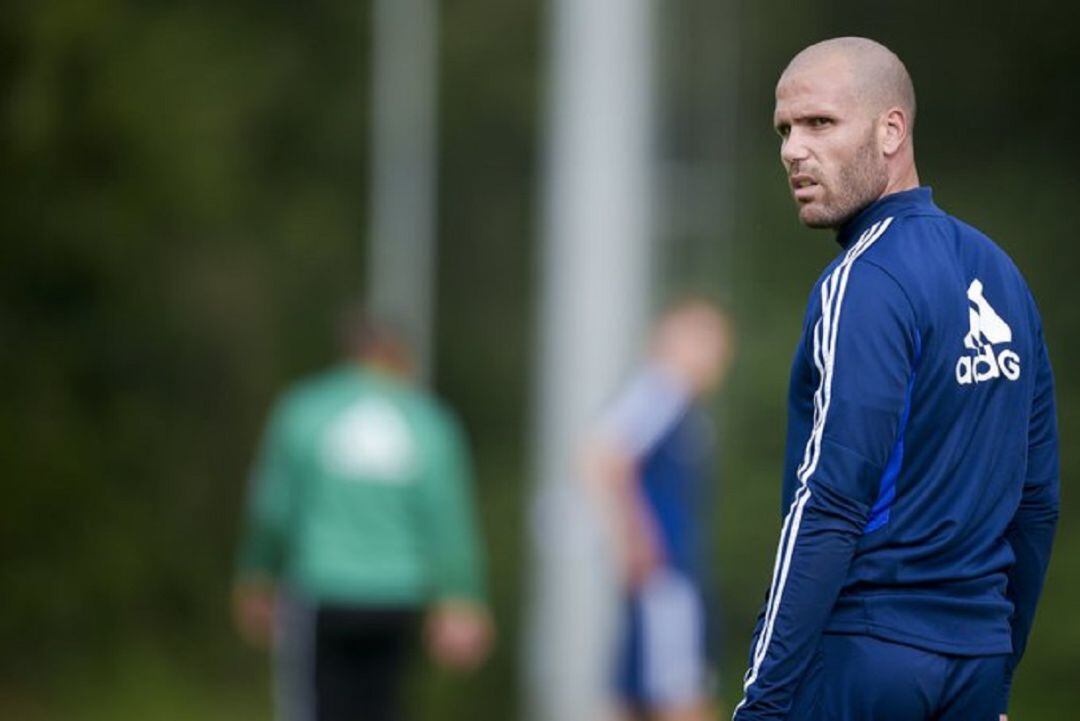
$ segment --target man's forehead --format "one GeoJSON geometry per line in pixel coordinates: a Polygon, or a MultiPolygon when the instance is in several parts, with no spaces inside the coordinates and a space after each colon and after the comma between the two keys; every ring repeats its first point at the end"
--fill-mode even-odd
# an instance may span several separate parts
{"type": "Polygon", "coordinates": [[[855,80],[849,63],[840,58],[824,58],[819,61],[794,63],[785,70],[776,86],[776,97],[777,105],[826,103],[831,104],[839,104],[852,101],[855,96],[855,80]]]}

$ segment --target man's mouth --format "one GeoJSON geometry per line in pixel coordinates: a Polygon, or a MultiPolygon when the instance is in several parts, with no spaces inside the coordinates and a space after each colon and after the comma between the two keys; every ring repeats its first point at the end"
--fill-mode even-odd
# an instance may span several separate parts
{"type": "Polygon", "coordinates": [[[790,177],[790,185],[796,200],[802,202],[809,201],[816,193],[816,189],[820,186],[812,176],[804,174],[801,174],[790,177]]]}

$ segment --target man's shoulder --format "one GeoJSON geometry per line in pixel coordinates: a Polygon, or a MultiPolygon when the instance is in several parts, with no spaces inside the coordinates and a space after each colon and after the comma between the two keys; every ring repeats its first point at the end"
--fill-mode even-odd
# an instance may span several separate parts
{"type": "MultiPolygon", "coordinates": [[[[926,272],[929,257],[921,245],[941,245],[950,234],[948,215],[939,211],[924,213],[903,212],[880,218],[862,232],[858,240],[843,250],[825,267],[814,286],[813,294],[819,297],[832,297],[842,290],[844,297],[854,293],[869,293],[874,296],[887,291],[893,291],[900,295],[908,296],[908,287],[926,272]]],[[[811,304],[817,305],[812,297],[811,304]]]]}
{"type": "Polygon", "coordinates": [[[348,366],[338,366],[300,378],[281,393],[274,406],[274,415],[286,428],[301,429],[316,426],[356,403],[373,403],[392,406],[414,432],[426,436],[455,437],[460,425],[455,414],[449,406],[433,393],[420,386],[370,373],[361,368],[348,366]]]}
{"type": "Polygon", "coordinates": [[[394,394],[374,383],[362,369],[348,365],[339,365],[311,373],[294,381],[279,394],[274,405],[274,415],[288,424],[305,426],[335,414],[344,407],[360,399],[383,399],[392,400],[394,394]]]}
{"type": "Polygon", "coordinates": [[[878,274],[895,275],[893,268],[905,262],[913,250],[907,240],[908,236],[925,236],[927,228],[934,232],[940,232],[937,227],[946,216],[942,215],[913,216],[909,214],[884,217],[866,228],[857,241],[840,251],[821,272],[814,286],[814,292],[819,292],[824,283],[838,283],[849,274],[878,274]],[[918,226],[924,222],[928,224],[928,228],[918,226]]]}
{"type": "Polygon", "coordinates": [[[967,286],[973,277],[991,274],[1006,280],[1010,287],[1026,287],[1026,281],[1010,255],[983,230],[935,207],[933,212],[899,213],[892,221],[887,231],[859,260],[866,273],[871,268],[891,278],[917,308],[925,308],[957,295],[957,285],[967,286]]]}
{"type": "Polygon", "coordinates": [[[898,213],[888,218],[888,226],[876,243],[867,252],[867,258],[888,259],[894,257],[902,258],[910,256],[914,251],[921,250],[920,243],[938,243],[956,235],[956,218],[932,206],[898,213]]]}
{"type": "Polygon", "coordinates": [[[397,383],[392,390],[393,401],[408,420],[414,431],[429,437],[435,436],[455,439],[462,435],[462,424],[451,405],[436,393],[424,386],[410,383],[397,383]]]}
{"type": "Polygon", "coordinates": [[[949,215],[950,222],[954,225],[958,238],[962,241],[976,246],[984,253],[993,257],[1000,262],[1018,271],[1013,260],[1006,250],[990,235],[979,228],[958,218],[949,215]]]}
{"type": "Polygon", "coordinates": [[[925,272],[925,264],[931,261],[936,252],[949,243],[954,235],[951,217],[941,212],[928,213],[902,213],[886,218],[887,226],[873,244],[867,247],[859,255],[857,262],[863,268],[877,268],[901,284],[914,273],[925,272]]]}
{"type": "Polygon", "coordinates": [[[920,242],[936,243],[945,240],[951,240],[960,244],[967,244],[1008,257],[1004,250],[989,234],[973,224],[935,206],[930,206],[899,213],[891,219],[890,226],[884,237],[891,238],[891,242],[877,244],[877,254],[888,256],[890,250],[901,255],[910,255],[910,251],[916,250],[920,242]],[[908,247],[897,247],[897,240],[906,243],[908,247]]]}
{"type": "MultiPolygon", "coordinates": [[[[941,212],[941,225],[937,232],[948,234],[955,245],[957,254],[978,256],[987,261],[1004,269],[1022,279],[1020,270],[1011,256],[1000,243],[988,233],[975,225],[950,214],[941,212]]],[[[913,218],[911,232],[916,235],[926,235],[934,226],[923,218],[913,218]]]]}
{"type": "Polygon", "coordinates": [[[280,396],[280,401],[287,405],[301,405],[317,399],[321,396],[343,392],[346,386],[356,384],[356,377],[341,367],[333,367],[307,374],[296,379],[287,386],[280,396]]]}

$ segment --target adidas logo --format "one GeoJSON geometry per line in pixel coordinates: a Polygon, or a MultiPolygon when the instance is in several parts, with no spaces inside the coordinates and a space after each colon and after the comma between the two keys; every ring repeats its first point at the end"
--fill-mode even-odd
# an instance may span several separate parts
{"type": "Polygon", "coordinates": [[[963,342],[967,349],[976,351],[975,355],[964,355],[959,358],[956,367],[956,380],[960,385],[977,384],[1001,377],[1013,382],[1020,377],[1021,365],[1019,356],[1012,350],[1006,348],[996,355],[993,345],[1012,342],[1012,331],[1008,324],[1002,319],[985,298],[981,281],[974,279],[968,289],[970,329],[963,342]]]}

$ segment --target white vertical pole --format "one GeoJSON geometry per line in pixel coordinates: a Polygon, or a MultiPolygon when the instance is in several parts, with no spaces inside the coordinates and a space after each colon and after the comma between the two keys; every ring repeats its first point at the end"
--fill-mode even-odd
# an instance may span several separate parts
{"type": "Polygon", "coordinates": [[[652,235],[653,45],[651,0],[553,0],[551,16],[547,164],[544,191],[540,366],[537,388],[536,489],[533,520],[535,572],[530,595],[533,603],[528,650],[529,716],[538,721],[598,721],[609,680],[608,654],[618,612],[611,562],[606,559],[596,524],[592,522],[574,466],[574,455],[586,427],[612,392],[637,350],[650,302],[650,240],[652,235]]]}
{"type": "Polygon", "coordinates": [[[367,287],[369,308],[377,316],[399,324],[414,347],[422,376],[428,377],[432,344],[436,209],[437,56],[438,0],[373,0],[372,151],[371,217],[367,287]]]}
{"type": "Polygon", "coordinates": [[[738,0],[680,0],[666,5],[665,25],[659,32],[670,72],[680,78],[667,97],[659,98],[666,116],[676,118],[677,138],[669,138],[670,149],[663,161],[663,179],[658,206],[658,246],[662,248],[659,275],[677,280],[679,285],[728,294],[734,279],[730,270],[737,211],[735,160],[737,153],[738,86],[740,47],[738,0]]]}

